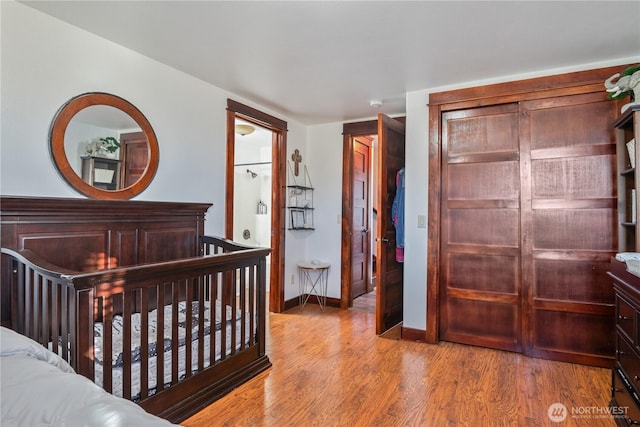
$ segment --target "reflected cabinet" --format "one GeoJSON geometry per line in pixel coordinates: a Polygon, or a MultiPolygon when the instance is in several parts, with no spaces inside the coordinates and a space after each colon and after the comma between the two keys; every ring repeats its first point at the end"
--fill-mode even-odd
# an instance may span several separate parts
{"type": "Polygon", "coordinates": [[[103,158],[101,157],[88,156],[86,157],[82,157],[82,179],[87,183],[99,189],[113,191],[120,189],[121,161],[116,159],[103,158]]]}

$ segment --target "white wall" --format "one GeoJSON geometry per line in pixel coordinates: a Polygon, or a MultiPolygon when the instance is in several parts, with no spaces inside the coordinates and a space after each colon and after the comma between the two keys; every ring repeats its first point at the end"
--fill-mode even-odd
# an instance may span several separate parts
{"type": "Polygon", "coordinates": [[[426,330],[426,280],[427,232],[427,228],[418,228],[418,215],[427,216],[428,182],[428,109],[427,105],[428,97],[428,91],[407,92],[406,103],[405,191],[405,247],[403,307],[403,327],[421,330],[426,330]]]}
{"type": "Polygon", "coordinates": [[[330,263],[331,267],[329,271],[327,296],[340,300],[341,255],[342,184],[342,123],[332,123],[323,125],[312,126],[308,127],[308,142],[307,155],[309,172],[314,188],[314,208],[315,230],[305,244],[309,260],[316,260],[330,263]]]}

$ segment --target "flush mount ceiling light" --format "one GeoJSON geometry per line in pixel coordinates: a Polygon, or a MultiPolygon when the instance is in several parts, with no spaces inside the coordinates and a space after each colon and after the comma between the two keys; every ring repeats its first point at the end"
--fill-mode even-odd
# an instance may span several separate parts
{"type": "Polygon", "coordinates": [[[372,99],[370,102],[370,106],[374,108],[378,108],[382,106],[383,105],[383,101],[379,99],[372,99]]]}
{"type": "Polygon", "coordinates": [[[242,124],[237,124],[239,125],[235,125],[235,131],[236,133],[242,135],[240,136],[245,136],[254,132],[256,128],[250,125],[242,124]]]}

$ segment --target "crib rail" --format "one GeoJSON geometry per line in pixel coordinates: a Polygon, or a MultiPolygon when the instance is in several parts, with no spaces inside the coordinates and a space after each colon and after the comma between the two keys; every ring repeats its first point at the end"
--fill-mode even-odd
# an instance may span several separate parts
{"type": "Polygon", "coordinates": [[[209,236],[201,236],[201,257],[84,273],[60,269],[29,250],[17,251],[3,248],[2,253],[11,263],[12,328],[46,346],[70,363],[77,372],[95,381],[108,391],[143,403],[153,397],[161,396],[162,391],[247,351],[262,357],[265,353],[266,279],[266,257],[271,251],[266,248],[250,248],[227,240],[209,236]]]}

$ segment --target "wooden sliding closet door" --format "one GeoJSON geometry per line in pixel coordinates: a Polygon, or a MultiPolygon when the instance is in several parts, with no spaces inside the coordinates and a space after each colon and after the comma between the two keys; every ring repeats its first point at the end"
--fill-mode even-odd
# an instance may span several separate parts
{"type": "Polygon", "coordinates": [[[611,125],[616,118],[617,106],[599,93],[593,93],[522,102],[520,132],[522,179],[522,217],[523,281],[528,292],[526,303],[527,310],[525,326],[527,333],[525,353],[533,356],[604,366],[614,355],[614,313],[611,280],[606,277],[609,261],[617,246],[616,158],[614,134],[611,125]]]}
{"type": "Polygon", "coordinates": [[[618,108],[600,92],[522,101],[515,103],[455,110],[442,113],[442,169],[440,291],[440,339],[520,352],[537,357],[603,366],[611,365],[614,349],[614,312],[612,286],[606,275],[610,259],[617,247],[617,219],[615,138],[612,127],[618,108]]]}
{"type": "Polygon", "coordinates": [[[522,334],[520,259],[520,176],[517,103],[498,106],[474,108],[443,113],[442,120],[442,192],[440,335],[440,339],[521,352],[522,334]]]}

